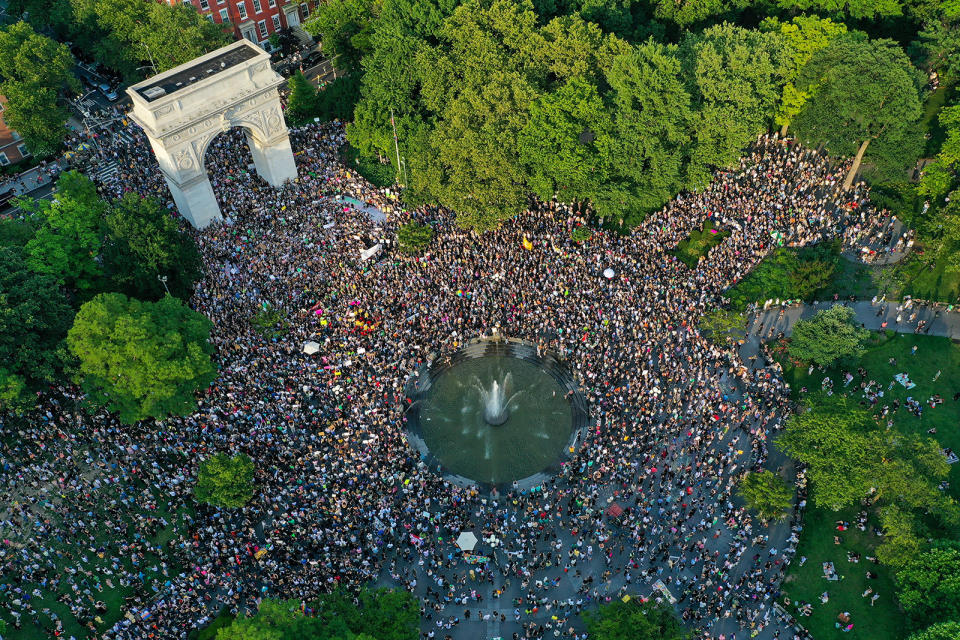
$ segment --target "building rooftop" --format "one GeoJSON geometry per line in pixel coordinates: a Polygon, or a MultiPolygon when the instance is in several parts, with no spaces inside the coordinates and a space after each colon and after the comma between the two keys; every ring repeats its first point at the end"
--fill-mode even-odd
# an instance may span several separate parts
{"type": "Polygon", "coordinates": [[[232,48],[211,58],[199,62],[170,75],[158,77],[154,80],[136,88],[136,92],[148,102],[152,101],[180,90],[197,83],[210,76],[258,56],[260,52],[252,47],[243,46],[232,48]]]}

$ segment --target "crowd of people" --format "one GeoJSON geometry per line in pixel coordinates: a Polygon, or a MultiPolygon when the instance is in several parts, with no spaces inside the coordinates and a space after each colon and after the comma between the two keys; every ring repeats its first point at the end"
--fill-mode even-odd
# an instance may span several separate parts
{"type": "MultiPolygon", "coordinates": [[[[630,595],[675,603],[682,619],[706,638],[797,637],[771,610],[797,540],[798,526],[768,529],[731,498],[742,474],[768,464],[768,441],[788,413],[788,390],[775,371],[709,342],[696,329],[699,317],[721,305],[723,293],[779,243],[802,245],[842,235],[871,209],[864,185],[840,189],[846,165],[832,166],[825,155],[774,135],[761,137],[735,170],[720,171],[705,191],[681,194],[627,235],[596,229],[589,241],[574,242],[571,231],[592,224],[584,205],[540,201],[496,230],[482,235],[457,227],[453,214],[432,206],[392,214],[380,225],[342,201],[344,195],[387,209],[393,200],[337,160],[345,129],[337,121],[290,130],[300,178],[278,189],[269,186],[252,173],[242,131],[219,135],[205,158],[226,221],[194,233],[207,270],[190,304],[211,319],[219,374],[192,415],[123,426],[109,413],[85,411],[77,390],[61,386],[41,395],[39,410],[4,427],[16,437],[0,441],[0,485],[7,510],[0,521],[0,598],[12,627],[34,625],[49,637],[64,637],[63,616],[44,604],[57,599],[95,638],[182,638],[221,612],[253,611],[264,596],[310,600],[323,590],[372,584],[408,589],[422,598],[425,637],[445,636],[465,621],[515,626],[515,636],[584,638],[578,614],[591,605],[630,595]],[[565,360],[589,402],[590,435],[560,473],[535,488],[492,495],[450,482],[423,464],[404,438],[404,383],[429,358],[454,351],[468,339],[495,333],[535,342],[565,360]],[[216,452],[245,452],[255,460],[257,494],[245,508],[224,511],[194,502],[190,494],[199,462],[216,452]],[[359,253],[410,219],[432,225],[436,237],[421,255],[407,255],[389,247],[375,259],[364,262],[359,253]],[[671,248],[707,221],[734,232],[690,269],[670,253],[671,248]],[[463,530],[502,541],[496,549],[480,548],[487,562],[468,564],[453,543],[463,530]],[[263,337],[250,320],[264,308],[279,310],[289,325],[281,337],[263,337]],[[129,594],[119,621],[103,632],[104,588],[129,594]],[[320,344],[316,354],[302,352],[307,340],[320,344]],[[614,518],[606,510],[614,501],[623,511],[614,518]]],[[[111,198],[130,190],[174,205],[144,136],[130,124],[126,136],[101,139],[92,161],[119,163],[119,179],[100,187],[111,198]]]]}

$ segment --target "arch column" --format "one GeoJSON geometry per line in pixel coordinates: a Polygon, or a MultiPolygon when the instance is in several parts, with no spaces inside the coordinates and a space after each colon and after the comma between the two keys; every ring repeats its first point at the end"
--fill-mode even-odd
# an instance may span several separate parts
{"type": "Polygon", "coordinates": [[[221,212],[201,159],[197,157],[194,146],[190,144],[169,149],[162,140],[157,140],[148,133],[148,137],[178,210],[195,228],[203,228],[214,222],[222,219],[221,212]]]}
{"type": "Polygon", "coordinates": [[[244,130],[249,149],[253,158],[258,175],[271,185],[277,187],[282,186],[286,181],[295,179],[298,174],[288,134],[285,130],[281,135],[277,135],[264,142],[253,129],[245,128],[244,130]]]}

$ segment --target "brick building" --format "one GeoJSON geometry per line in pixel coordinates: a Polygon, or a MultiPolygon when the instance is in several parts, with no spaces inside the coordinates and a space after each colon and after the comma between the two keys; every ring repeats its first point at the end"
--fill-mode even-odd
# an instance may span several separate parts
{"type": "Polygon", "coordinates": [[[172,4],[183,1],[190,3],[201,13],[216,23],[230,22],[233,26],[235,38],[245,38],[268,49],[272,49],[267,41],[271,34],[288,27],[294,31],[294,35],[303,40],[309,40],[309,36],[300,27],[317,5],[317,0],[294,1],[288,0],[166,0],[172,4]]]}
{"type": "Polygon", "coordinates": [[[16,163],[25,158],[31,155],[25,144],[23,143],[19,134],[8,127],[3,118],[3,112],[6,106],[7,100],[5,96],[0,95],[0,166],[5,166],[16,163]]]}

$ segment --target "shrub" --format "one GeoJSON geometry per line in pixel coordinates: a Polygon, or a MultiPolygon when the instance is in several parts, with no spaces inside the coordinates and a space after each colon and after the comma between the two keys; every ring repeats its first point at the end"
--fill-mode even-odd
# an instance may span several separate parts
{"type": "Polygon", "coordinates": [[[397,235],[399,244],[401,249],[409,253],[419,252],[429,245],[434,236],[434,232],[431,226],[411,221],[401,226],[398,231],[397,235]]]}
{"type": "Polygon", "coordinates": [[[571,238],[574,242],[579,243],[585,242],[591,239],[593,235],[593,231],[586,227],[580,226],[574,229],[571,233],[571,238]]]}

